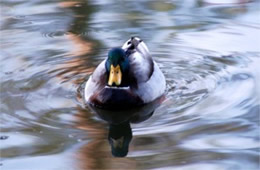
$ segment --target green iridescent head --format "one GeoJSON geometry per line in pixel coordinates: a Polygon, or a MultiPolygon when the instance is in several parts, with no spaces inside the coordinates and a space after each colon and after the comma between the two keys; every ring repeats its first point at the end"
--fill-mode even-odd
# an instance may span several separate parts
{"type": "Polygon", "coordinates": [[[109,51],[105,66],[106,66],[106,70],[108,75],[108,80],[107,84],[110,86],[122,86],[122,83],[123,85],[126,79],[127,73],[127,72],[129,69],[129,62],[125,52],[122,48],[114,48],[109,51]]]}

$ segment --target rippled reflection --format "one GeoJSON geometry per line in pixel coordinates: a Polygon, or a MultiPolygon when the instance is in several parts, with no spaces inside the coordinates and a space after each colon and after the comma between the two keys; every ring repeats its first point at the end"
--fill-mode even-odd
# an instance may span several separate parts
{"type": "Polygon", "coordinates": [[[235,0],[220,1],[216,0],[159,1],[149,0],[132,1],[82,0],[39,0],[35,1],[17,0],[1,0],[0,33],[0,74],[1,78],[0,95],[0,146],[1,152],[0,169],[107,169],[212,169],[259,170],[259,117],[260,95],[259,64],[260,60],[259,41],[259,1],[235,0]],[[140,36],[147,43],[154,59],[159,65],[167,80],[167,93],[163,102],[159,107],[117,113],[85,107],[80,95],[85,82],[98,64],[105,58],[110,48],[119,46],[131,36],[140,36]],[[128,152],[126,156],[120,159],[112,156],[124,156],[127,151],[128,147],[128,152]]]}
{"type": "Polygon", "coordinates": [[[164,99],[164,97],[160,97],[162,98],[157,99],[153,102],[145,105],[141,107],[135,108],[128,110],[106,110],[100,109],[90,105],[89,106],[99,117],[108,122],[109,125],[108,140],[111,147],[111,153],[116,157],[124,157],[126,156],[128,152],[128,148],[132,138],[132,131],[130,123],[140,123],[148,119],[153,115],[154,111],[164,99]]]}

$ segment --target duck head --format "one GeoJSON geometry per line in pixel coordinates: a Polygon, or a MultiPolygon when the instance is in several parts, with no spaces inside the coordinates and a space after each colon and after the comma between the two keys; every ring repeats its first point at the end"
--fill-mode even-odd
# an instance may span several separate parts
{"type": "Polygon", "coordinates": [[[108,76],[107,83],[108,86],[123,87],[129,86],[128,81],[128,77],[127,79],[129,68],[129,61],[125,52],[122,48],[114,48],[109,51],[105,66],[106,66],[106,71],[108,76]]]}

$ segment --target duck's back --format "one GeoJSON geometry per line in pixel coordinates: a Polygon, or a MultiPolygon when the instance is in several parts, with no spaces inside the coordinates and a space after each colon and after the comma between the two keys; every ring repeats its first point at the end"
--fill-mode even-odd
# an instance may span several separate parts
{"type": "Polygon", "coordinates": [[[125,43],[122,47],[126,52],[126,53],[128,56],[130,64],[130,76],[133,76],[137,82],[138,83],[140,83],[148,81],[153,73],[154,64],[149,51],[147,47],[144,42],[140,39],[136,37],[132,37],[132,38],[125,42],[125,43]]]}
{"type": "Polygon", "coordinates": [[[133,92],[139,96],[142,100],[144,103],[148,103],[163,95],[164,92],[166,88],[166,84],[164,75],[163,74],[158,66],[156,62],[154,62],[146,45],[142,40],[137,37],[132,37],[132,38],[125,42],[125,43],[122,47],[126,52],[129,56],[130,64],[130,73],[134,78],[137,82],[137,87],[133,86],[132,88],[133,92]]]}

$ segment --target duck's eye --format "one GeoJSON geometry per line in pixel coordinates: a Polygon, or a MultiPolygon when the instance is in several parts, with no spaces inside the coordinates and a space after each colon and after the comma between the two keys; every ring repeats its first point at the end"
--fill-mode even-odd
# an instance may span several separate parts
{"type": "Polygon", "coordinates": [[[129,45],[131,42],[132,41],[128,41],[127,45],[129,45]]]}

